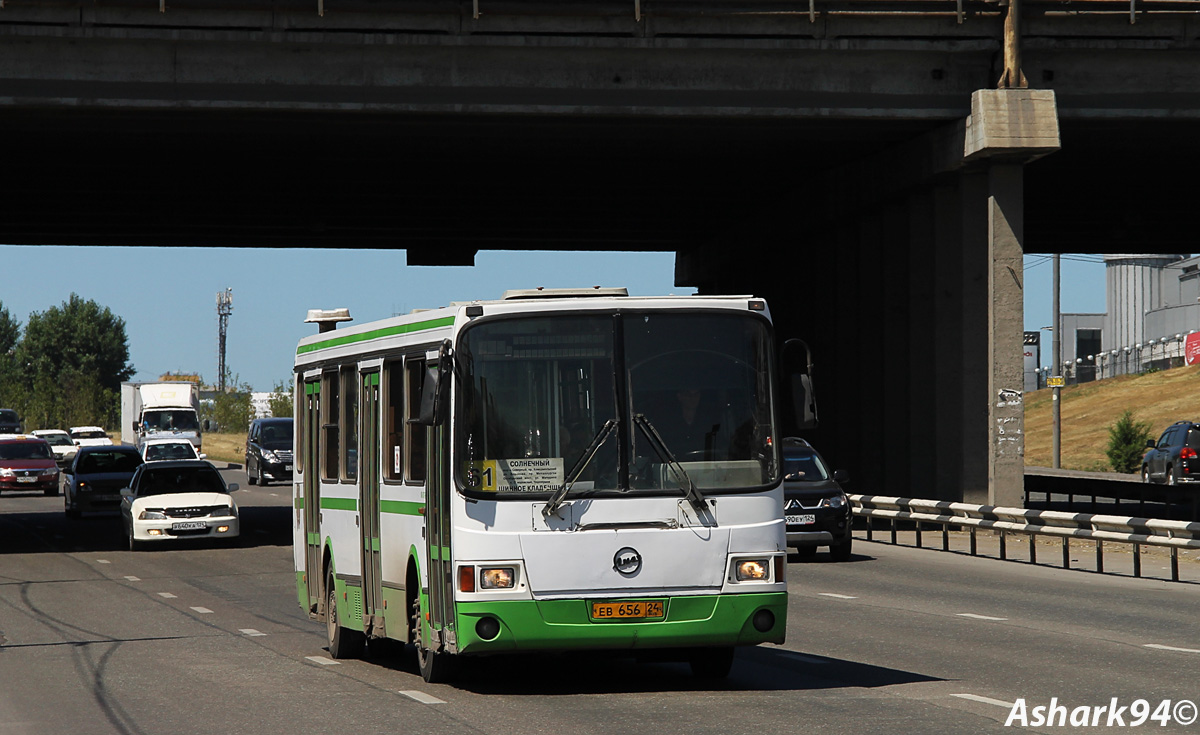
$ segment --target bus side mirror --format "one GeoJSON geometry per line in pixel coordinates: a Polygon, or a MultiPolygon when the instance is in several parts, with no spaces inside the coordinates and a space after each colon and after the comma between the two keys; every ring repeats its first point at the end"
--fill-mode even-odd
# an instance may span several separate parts
{"type": "Polygon", "coordinates": [[[789,402],[785,404],[790,410],[790,418],[794,430],[808,430],[818,427],[818,417],[813,386],[813,366],[811,352],[806,343],[798,339],[791,339],[784,342],[782,355],[783,369],[782,373],[785,377],[785,389],[789,402]]]}
{"type": "Polygon", "coordinates": [[[420,409],[418,418],[411,422],[423,426],[436,426],[444,421],[447,408],[452,371],[452,360],[449,342],[447,341],[442,344],[436,364],[428,364],[423,378],[420,401],[420,409]]]}

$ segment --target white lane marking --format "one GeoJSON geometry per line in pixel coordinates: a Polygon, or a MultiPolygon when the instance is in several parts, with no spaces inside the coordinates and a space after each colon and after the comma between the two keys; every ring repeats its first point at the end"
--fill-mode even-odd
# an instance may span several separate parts
{"type": "Polygon", "coordinates": [[[205,607],[197,606],[193,606],[189,608],[198,613],[203,614],[212,614],[213,612],[212,610],[205,607]]]}
{"type": "Polygon", "coordinates": [[[424,704],[445,704],[446,702],[423,692],[415,690],[401,690],[397,693],[424,704]]]}
{"type": "Polygon", "coordinates": [[[1014,703],[966,693],[957,693],[949,695],[951,696],[972,701],[989,704],[1010,709],[1014,706],[1014,703]]]}
{"type": "Polygon", "coordinates": [[[109,560],[99,559],[95,561],[97,562],[95,563],[102,564],[108,564],[112,563],[109,560]]]}
{"type": "Polygon", "coordinates": [[[249,637],[264,636],[267,635],[255,629],[239,629],[241,633],[249,637]]]}
{"type": "Polygon", "coordinates": [[[170,599],[174,599],[178,597],[171,593],[167,592],[160,592],[156,594],[163,598],[170,599]]]}
{"type": "Polygon", "coordinates": [[[974,619],[992,621],[1004,621],[1008,620],[1007,618],[987,616],[969,613],[960,613],[956,615],[959,616],[974,619]]]}
{"type": "Polygon", "coordinates": [[[1193,653],[1200,654],[1200,650],[1156,644],[1145,644],[1144,647],[1162,650],[1178,652],[1193,653]]]}
{"type": "Polygon", "coordinates": [[[310,656],[305,659],[315,663],[326,666],[331,665],[340,665],[340,662],[321,656],[310,656]]]}
{"type": "Polygon", "coordinates": [[[825,596],[833,598],[842,599],[857,599],[857,597],[832,593],[817,593],[821,596],[825,596]]]}
{"type": "Polygon", "coordinates": [[[828,663],[828,661],[823,659],[819,659],[795,652],[786,650],[778,652],[785,656],[805,663],[823,665],[828,663]]]}
{"type": "Polygon", "coordinates": [[[279,494],[277,493],[270,493],[270,496],[273,497],[279,497],[279,494]]]}
{"type": "Polygon", "coordinates": [[[135,582],[140,581],[142,580],[138,577],[130,575],[126,575],[124,578],[131,582],[135,582]]]}

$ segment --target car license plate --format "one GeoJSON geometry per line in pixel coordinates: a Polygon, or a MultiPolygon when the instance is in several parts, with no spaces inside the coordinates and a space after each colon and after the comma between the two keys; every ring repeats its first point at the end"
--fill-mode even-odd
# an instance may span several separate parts
{"type": "Polygon", "coordinates": [[[787,525],[806,525],[815,523],[815,514],[804,514],[802,515],[788,515],[784,518],[787,525]]]}
{"type": "Polygon", "coordinates": [[[35,482],[37,478],[34,476],[22,476],[16,478],[18,483],[31,483],[35,482]]]}
{"type": "Polygon", "coordinates": [[[202,530],[207,528],[207,523],[202,521],[188,521],[184,522],[176,522],[171,525],[171,530],[175,531],[198,530],[202,530]]]}
{"type": "Polygon", "coordinates": [[[607,619],[652,619],[664,617],[664,600],[647,600],[645,601],[596,602],[591,603],[591,617],[598,620],[607,619]]]}

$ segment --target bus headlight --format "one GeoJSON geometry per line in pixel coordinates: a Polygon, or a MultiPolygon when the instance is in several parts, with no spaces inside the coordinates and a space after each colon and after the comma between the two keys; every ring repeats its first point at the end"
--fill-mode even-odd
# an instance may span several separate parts
{"type": "Polygon", "coordinates": [[[497,568],[482,568],[480,571],[480,587],[483,589],[510,589],[514,587],[515,579],[515,569],[511,567],[501,567],[497,568]]]}
{"type": "Polygon", "coordinates": [[[744,559],[736,562],[735,567],[735,577],[737,581],[765,581],[769,579],[769,559],[744,559]]]}

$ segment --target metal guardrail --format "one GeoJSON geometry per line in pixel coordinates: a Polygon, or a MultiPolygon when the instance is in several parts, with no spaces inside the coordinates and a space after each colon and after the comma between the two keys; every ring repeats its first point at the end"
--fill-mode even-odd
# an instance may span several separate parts
{"type": "Polygon", "coordinates": [[[860,495],[848,495],[854,515],[867,518],[867,540],[873,540],[875,518],[890,521],[891,541],[896,544],[897,525],[901,522],[915,523],[917,547],[922,547],[923,524],[941,525],[943,550],[949,550],[948,530],[952,527],[970,530],[970,553],[976,555],[976,530],[981,529],[1000,531],[1000,559],[1007,559],[1007,534],[1028,535],[1030,562],[1036,563],[1036,537],[1040,535],[1062,538],[1062,567],[1070,568],[1070,539],[1095,540],[1097,571],[1103,573],[1103,542],[1127,543],[1133,546],[1135,577],[1141,577],[1141,545],[1158,546],[1171,549],[1171,581],[1179,581],[1178,549],[1200,549],[1200,522],[1195,522],[985,506],[936,500],[860,495]]]}

